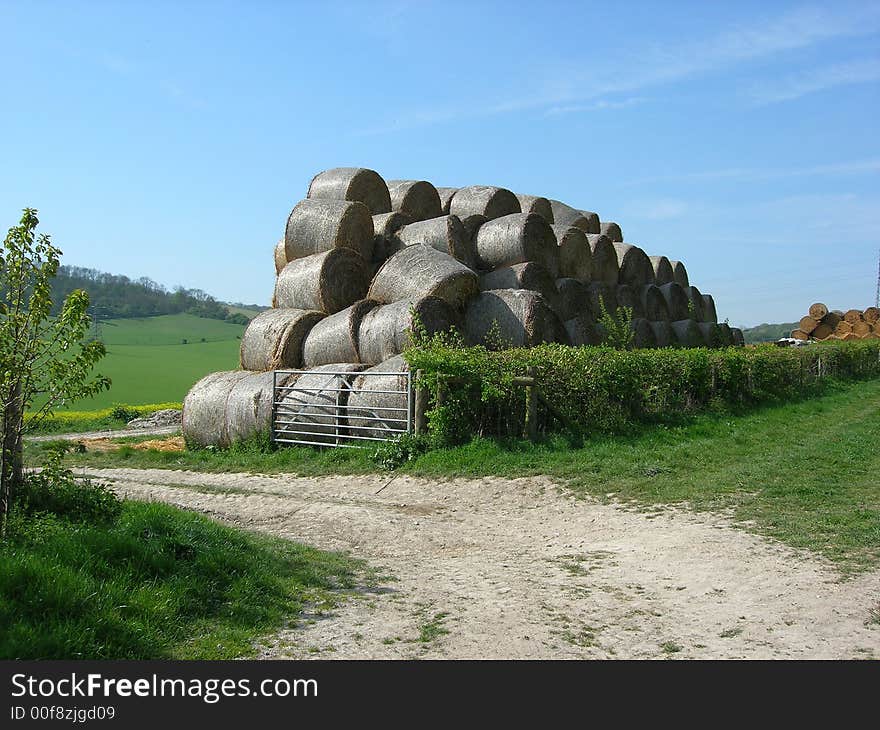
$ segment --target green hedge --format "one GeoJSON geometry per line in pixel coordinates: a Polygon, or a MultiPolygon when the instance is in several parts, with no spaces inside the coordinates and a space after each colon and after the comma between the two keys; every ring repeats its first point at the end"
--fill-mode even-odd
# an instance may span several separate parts
{"type": "Polygon", "coordinates": [[[830,343],[800,348],[783,348],[773,345],[743,348],[703,349],[662,349],[623,351],[602,347],[571,347],[557,344],[493,351],[481,347],[459,348],[451,338],[436,335],[404,353],[413,370],[422,370],[422,384],[434,397],[428,413],[430,433],[446,442],[466,439],[476,434],[515,435],[523,429],[525,389],[513,385],[513,377],[525,375],[528,367],[535,367],[541,397],[553,408],[539,408],[542,431],[557,430],[618,432],[638,423],[668,420],[705,410],[788,400],[817,392],[824,378],[855,379],[880,376],[880,340],[830,343]],[[442,388],[441,403],[436,400],[442,388]]]}

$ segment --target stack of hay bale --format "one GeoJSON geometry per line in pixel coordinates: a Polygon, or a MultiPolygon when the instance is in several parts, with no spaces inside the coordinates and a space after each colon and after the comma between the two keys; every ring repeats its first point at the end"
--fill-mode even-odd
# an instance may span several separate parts
{"type": "Polygon", "coordinates": [[[810,306],[808,315],[801,319],[797,328],[791,332],[791,337],[800,340],[842,340],[847,341],[865,339],[880,339],[880,310],[876,307],[869,307],[864,310],[852,309],[845,312],[840,310],[830,310],[824,303],[815,303],[810,306]]]}
{"type": "Polygon", "coordinates": [[[338,167],[316,175],[305,198],[294,206],[274,253],[277,278],[271,309],[254,318],[241,339],[241,371],[209,375],[194,386],[184,404],[183,434],[193,443],[226,445],[257,425],[267,429],[271,418],[273,370],[309,369],[310,375],[290,376],[281,386],[290,388],[291,413],[314,412],[313,435],[319,439],[330,427],[335,406],[364,402],[363,433],[391,424],[372,412],[361,373],[405,371],[406,364],[401,357],[416,313],[427,334],[457,328],[469,344],[532,346],[549,341],[579,346],[601,343],[601,308],[613,314],[621,306],[633,308],[634,345],[640,347],[743,345],[742,331],[717,322],[714,299],[690,284],[683,263],[652,255],[625,241],[619,225],[558,201],[491,186],[436,188],[428,181],[384,180],[374,170],[338,167]],[[310,377],[309,393],[318,391],[311,379],[327,388],[303,406],[303,391],[293,389],[310,377]]]}

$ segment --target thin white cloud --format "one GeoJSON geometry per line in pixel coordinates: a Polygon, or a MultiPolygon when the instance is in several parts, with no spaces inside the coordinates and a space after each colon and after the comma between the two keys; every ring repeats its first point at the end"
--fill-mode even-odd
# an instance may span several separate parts
{"type": "Polygon", "coordinates": [[[842,86],[880,81],[880,59],[875,58],[834,65],[786,77],[771,84],[762,84],[751,88],[750,95],[756,104],[764,105],[793,100],[814,93],[842,86]]]}
{"type": "Polygon", "coordinates": [[[645,97],[630,97],[622,100],[613,100],[601,99],[593,103],[558,106],[554,106],[548,109],[545,113],[547,117],[567,115],[567,114],[609,110],[615,110],[627,108],[638,105],[646,101],[645,97]]]}

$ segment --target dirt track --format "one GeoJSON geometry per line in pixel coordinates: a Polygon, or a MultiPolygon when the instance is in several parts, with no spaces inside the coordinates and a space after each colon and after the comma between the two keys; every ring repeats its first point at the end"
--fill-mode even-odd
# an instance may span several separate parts
{"type": "Polygon", "coordinates": [[[570,498],[547,479],[429,481],[400,476],[306,478],[120,469],[88,470],[131,497],[164,501],[203,512],[221,520],[328,549],[345,550],[394,576],[379,591],[354,597],[326,616],[310,618],[274,637],[260,653],[267,658],[880,658],[880,570],[846,581],[820,559],[731,527],[723,518],[670,509],[651,513],[570,498]]]}

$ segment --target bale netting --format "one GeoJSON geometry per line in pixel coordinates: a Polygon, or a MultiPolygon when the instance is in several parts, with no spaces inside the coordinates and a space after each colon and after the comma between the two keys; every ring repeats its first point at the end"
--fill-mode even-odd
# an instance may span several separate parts
{"type": "Polygon", "coordinates": [[[617,258],[619,271],[618,276],[619,283],[628,285],[637,290],[646,285],[654,283],[654,271],[650,261],[644,251],[639,247],[625,243],[613,243],[617,258]]]}
{"type": "Polygon", "coordinates": [[[587,234],[587,239],[591,249],[592,281],[614,286],[618,285],[619,273],[617,255],[614,244],[609,237],[603,234],[587,234]]]}
{"type": "Polygon", "coordinates": [[[674,260],[670,260],[673,272],[673,280],[681,286],[686,288],[690,285],[686,268],[682,262],[674,260]]]}
{"type": "Polygon", "coordinates": [[[600,222],[600,233],[609,237],[614,242],[623,242],[623,236],[621,228],[616,222],[608,221],[600,222]]]}
{"type": "Polygon", "coordinates": [[[465,314],[464,329],[467,341],[473,345],[482,345],[492,348],[517,347],[531,347],[546,342],[565,342],[566,336],[562,323],[543,297],[530,290],[501,289],[483,292],[471,302],[465,314]]]}
{"type": "Polygon", "coordinates": [[[559,312],[560,298],[555,280],[543,266],[534,262],[527,262],[507,267],[503,267],[480,276],[480,291],[486,291],[502,289],[519,289],[535,291],[543,296],[547,302],[555,311],[559,312]]]}
{"type": "Polygon", "coordinates": [[[643,318],[645,314],[639,294],[631,287],[625,284],[619,284],[615,291],[618,307],[622,307],[629,308],[634,318],[643,318]]]}
{"type": "Polygon", "coordinates": [[[356,201],[365,204],[373,215],[391,212],[391,199],[387,185],[381,176],[373,170],[362,168],[333,168],[320,173],[312,179],[307,195],[311,199],[356,201]]]}
{"type": "Polygon", "coordinates": [[[656,346],[660,348],[664,348],[673,346],[677,344],[677,339],[669,321],[667,320],[650,321],[650,325],[654,335],[656,346]]]}
{"type": "Polygon", "coordinates": [[[713,348],[719,347],[722,345],[721,336],[717,324],[712,322],[705,321],[703,322],[698,322],[697,325],[701,333],[705,346],[713,348]]]}
{"type": "Polygon", "coordinates": [[[557,226],[552,226],[559,250],[559,266],[561,276],[577,279],[586,282],[590,281],[592,276],[592,251],[587,236],[581,229],[571,226],[557,226]]]}
{"type": "Polygon", "coordinates": [[[359,360],[372,366],[401,353],[412,344],[411,340],[414,332],[414,314],[426,334],[430,335],[448,330],[459,325],[460,321],[456,310],[442,299],[430,296],[412,302],[403,300],[371,309],[360,321],[357,337],[359,360]]]}
{"type": "Polygon", "coordinates": [[[299,368],[303,362],[303,343],[314,326],[324,319],[325,314],[319,311],[296,309],[272,309],[262,312],[250,321],[241,338],[240,351],[240,365],[243,370],[264,371],[287,368],[299,368]]]}
{"type": "Polygon", "coordinates": [[[691,314],[690,316],[698,322],[704,322],[708,320],[705,313],[703,296],[699,289],[695,286],[688,286],[685,290],[691,304],[690,310],[691,314]]]}
{"type": "Polygon", "coordinates": [[[470,268],[476,268],[476,252],[474,242],[457,216],[447,215],[412,223],[399,228],[394,237],[401,247],[424,244],[448,254],[470,268]]]}
{"type": "Polygon", "coordinates": [[[672,265],[667,257],[663,256],[648,256],[654,272],[654,283],[659,286],[674,281],[675,279],[672,265]]]}
{"type": "Polygon", "coordinates": [[[391,256],[377,272],[369,289],[368,298],[387,304],[402,300],[415,301],[428,296],[434,296],[442,299],[459,311],[463,311],[468,302],[479,290],[478,277],[472,270],[451,256],[424,244],[407,247],[391,256]]]}
{"type": "Polygon", "coordinates": [[[560,201],[551,199],[550,202],[554,220],[554,224],[558,225],[571,226],[579,228],[588,234],[600,234],[600,228],[598,216],[592,213],[586,215],[582,212],[560,201]]]}
{"type": "Polygon", "coordinates": [[[678,344],[683,347],[690,348],[702,347],[706,344],[703,335],[697,324],[693,319],[688,318],[671,322],[671,326],[678,344]]]}
{"type": "Polygon", "coordinates": [[[597,320],[601,318],[603,311],[603,307],[608,314],[614,316],[619,306],[616,295],[617,285],[611,285],[600,282],[593,282],[588,285],[587,290],[590,311],[592,312],[597,320]]]}
{"type": "Polygon", "coordinates": [[[441,210],[442,214],[449,214],[451,201],[455,194],[460,189],[451,187],[438,187],[436,189],[441,202],[441,210]]]}
{"type": "Polygon", "coordinates": [[[184,399],[182,411],[182,433],[188,446],[223,446],[228,445],[225,413],[227,401],[232,387],[235,383],[251,374],[247,371],[226,371],[209,374],[194,384],[184,399]]]}
{"type": "Polygon", "coordinates": [[[393,237],[402,227],[413,222],[412,218],[404,213],[394,212],[385,214],[372,216],[374,231],[372,262],[377,263],[382,263],[391,255],[401,248],[401,243],[393,237]]]}
{"type": "Polygon", "coordinates": [[[717,312],[714,298],[709,294],[702,294],[704,321],[708,322],[717,323],[717,312]]]}
{"type": "Polygon", "coordinates": [[[328,251],[292,261],[286,265],[277,278],[274,297],[275,307],[282,308],[318,310],[327,314],[336,313],[365,297],[369,281],[370,271],[367,262],[355,251],[345,248],[336,248],[328,251]]]}
{"type": "Polygon", "coordinates": [[[285,230],[285,254],[288,262],[336,248],[346,248],[356,251],[367,261],[371,260],[374,234],[372,215],[364,203],[335,200],[316,200],[306,199],[298,203],[289,214],[285,230]]]}
{"type": "Polygon", "coordinates": [[[368,299],[364,299],[343,310],[325,318],[312,327],[303,344],[303,368],[312,368],[333,363],[357,363],[363,361],[359,353],[359,339],[358,335],[360,323],[366,314],[378,306],[379,302],[368,299]]]}
{"type": "Polygon", "coordinates": [[[354,378],[347,402],[348,433],[353,437],[367,441],[374,439],[386,439],[397,431],[405,430],[409,421],[408,416],[409,400],[407,394],[409,382],[407,374],[409,366],[402,356],[398,355],[366,370],[354,378]]]}
{"type": "Polygon", "coordinates": [[[689,306],[690,300],[688,295],[684,288],[676,282],[671,282],[658,287],[665,299],[670,320],[682,320],[690,317],[690,310],[689,306]]]}
{"type": "Polygon", "coordinates": [[[276,244],[274,250],[274,259],[276,275],[282,270],[287,263],[287,260],[285,246],[285,241],[282,237],[276,244]]]}
{"type": "Polygon", "coordinates": [[[347,435],[347,423],[343,410],[347,402],[355,375],[367,366],[361,364],[338,362],[317,366],[310,372],[291,377],[280,389],[279,401],[276,410],[277,436],[282,439],[299,440],[329,444],[335,444],[337,436],[347,435]]]}
{"type": "Polygon", "coordinates": [[[389,180],[388,185],[392,210],[401,212],[411,217],[415,222],[443,216],[441,200],[436,188],[429,182],[422,180],[389,180]]]}
{"type": "Polygon", "coordinates": [[[507,189],[491,186],[470,186],[459,189],[454,195],[449,206],[449,213],[457,216],[463,220],[472,215],[483,215],[489,220],[522,212],[519,201],[515,195],[507,189]]]}
{"type": "Polygon", "coordinates": [[[632,347],[639,349],[657,348],[657,340],[650,322],[644,318],[634,318],[631,322],[631,329],[633,334],[632,347]]]}
{"type": "Polygon", "coordinates": [[[592,308],[589,289],[589,285],[577,279],[569,278],[561,278],[556,281],[556,288],[558,292],[558,303],[556,309],[562,320],[567,321],[582,314],[592,320],[596,319],[595,313],[592,308]]]}
{"type": "Polygon", "coordinates": [[[665,297],[659,287],[652,284],[640,288],[640,298],[643,312],[645,317],[652,321],[669,321],[669,312],[665,297]]]}
{"type": "Polygon", "coordinates": [[[602,336],[595,324],[588,316],[580,315],[564,321],[564,326],[568,339],[569,344],[576,347],[583,346],[596,346],[602,344],[602,336]]]}
{"type": "Polygon", "coordinates": [[[528,195],[515,194],[520,204],[521,212],[527,214],[532,213],[540,215],[550,224],[554,224],[554,219],[552,207],[549,200],[544,197],[528,195]]]}
{"type": "Polygon", "coordinates": [[[493,269],[531,261],[541,264],[555,278],[559,276],[559,251],[553,229],[540,215],[517,213],[490,220],[481,226],[477,232],[475,241],[478,260],[483,269],[493,269]]]}

